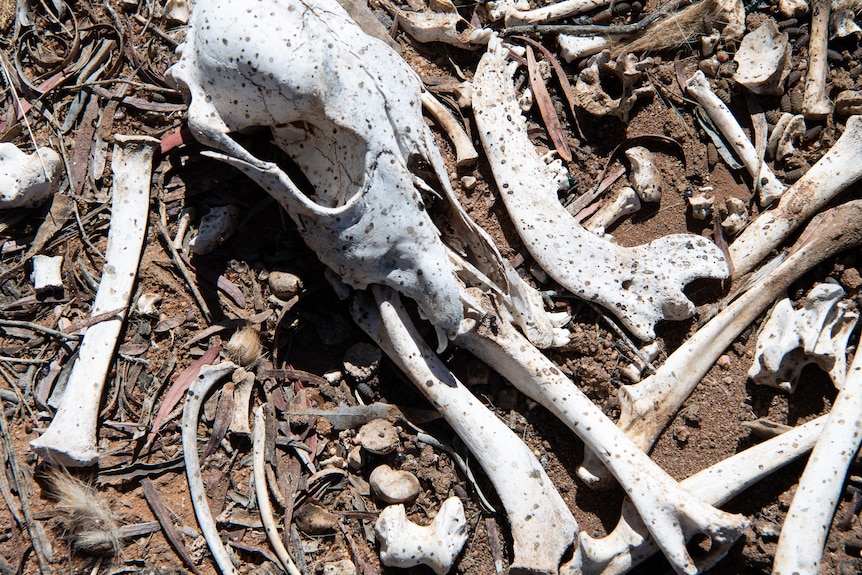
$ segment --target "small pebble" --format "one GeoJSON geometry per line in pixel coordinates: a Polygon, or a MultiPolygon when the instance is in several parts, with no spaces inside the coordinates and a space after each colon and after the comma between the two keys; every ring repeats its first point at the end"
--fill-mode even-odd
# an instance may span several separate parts
{"type": "Polygon", "coordinates": [[[419,495],[421,488],[419,481],[416,476],[407,471],[396,470],[385,464],[377,467],[372,471],[369,477],[369,483],[374,494],[379,500],[391,504],[399,504],[411,501],[419,495]]]}
{"type": "Polygon", "coordinates": [[[337,530],[338,520],[338,516],[315,504],[311,503],[303,506],[294,516],[294,520],[299,530],[309,535],[324,535],[333,533],[337,530]]]}
{"type": "Polygon", "coordinates": [[[323,575],[356,575],[357,571],[356,566],[348,559],[343,559],[336,562],[328,563],[323,566],[323,575]]]}
{"type": "Polygon", "coordinates": [[[720,368],[727,370],[732,366],[732,362],[730,358],[727,354],[722,354],[718,359],[716,363],[720,368]]]}
{"type": "Polygon", "coordinates": [[[352,448],[348,453],[347,458],[347,463],[349,468],[354,471],[358,471],[364,466],[366,459],[365,451],[363,450],[361,446],[357,445],[352,448]]]}
{"type": "Polygon", "coordinates": [[[469,175],[465,175],[460,180],[461,184],[465,191],[472,191],[476,186],[478,182],[477,178],[473,176],[469,175]]]}
{"type": "Polygon", "coordinates": [[[384,455],[394,452],[399,446],[399,442],[398,429],[390,422],[384,419],[375,419],[361,427],[355,439],[363,448],[372,453],[380,455],[384,455]]]}
{"type": "Polygon", "coordinates": [[[716,52],[716,58],[720,63],[724,63],[728,61],[729,59],[729,55],[726,51],[722,50],[720,50],[716,52]]]}
{"type": "Polygon", "coordinates": [[[849,292],[856,292],[862,285],[862,276],[860,276],[860,272],[855,268],[846,268],[841,274],[839,280],[842,286],[849,292]]]}
{"type": "Polygon", "coordinates": [[[298,294],[303,288],[303,281],[296,275],[288,272],[278,271],[269,272],[268,281],[271,293],[280,299],[288,299],[298,294]]]}

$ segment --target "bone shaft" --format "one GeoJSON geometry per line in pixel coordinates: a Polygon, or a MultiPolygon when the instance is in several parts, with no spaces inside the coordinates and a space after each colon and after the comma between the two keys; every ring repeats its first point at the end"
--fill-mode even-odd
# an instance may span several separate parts
{"type": "Polygon", "coordinates": [[[456,159],[456,168],[461,169],[474,165],[478,158],[478,154],[469,137],[451,113],[433,96],[427,92],[422,93],[422,104],[446,133],[455,149],[456,159]]]}
{"type": "Polygon", "coordinates": [[[828,72],[827,51],[829,22],[832,0],[813,0],[812,5],[813,11],[812,15],[811,30],[808,48],[809,60],[803,98],[803,114],[806,119],[822,119],[832,112],[832,105],[826,93],[826,77],[828,72]]]}
{"type": "Polygon", "coordinates": [[[837,195],[862,177],[862,163],[858,160],[862,152],[862,116],[852,116],[846,123],[845,132],[826,154],[799,180],[785,193],[774,208],[764,212],[747,227],[729,247],[735,277],[739,277],[755,268],[772,250],[777,248],[793,231],[819,211],[837,195]]]}
{"type": "Polygon", "coordinates": [[[843,490],[845,476],[850,463],[859,449],[862,438],[862,353],[857,352],[844,383],[827,418],[823,431],[811,455],[802,476],[781,531],[773,568],[773,575],[816,575],[819,571],[823,550],[834,513],[843,490]]]}
{"type": "Polygon", "coordinates": [[[515,567],[534,573],[556,573],[562,553],[573,543],[577,530],[577,525],[566,505],[541,466],[527,446],[456,379],[416,332],[397,298],[389,288],[374,286],[373,290],[379,306],[379,323],[369,316],[370,310],[356,317],[357,322],[383,349],[443,416],[477,459],[493,484],[509,516],[514,543],[515,567]]]}
{"type": "Polygon", "coordinates": [[[521,24],[535,24],[549,22],[588,12],[597,8],[603,7],[609,4],[609,0],[566,0],[543,7],[527,11],[520,11],[514,10],[508,13],[506,17],[506,25],[511,26],[521,24]]]}

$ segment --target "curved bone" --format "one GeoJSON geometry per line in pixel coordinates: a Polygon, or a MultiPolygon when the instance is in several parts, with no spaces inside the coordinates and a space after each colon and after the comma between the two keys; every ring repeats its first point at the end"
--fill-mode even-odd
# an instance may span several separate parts
{"type": "Polygon", "coordinates": [[[532,346],[504,319],[496,314],[489,304],[484,306],[487,312],[475,329],[459,336],[454,342],[471,352],[491,366],[523,393],[546,408],[570,428],[611,471],[632,501],[642,519],[670,562],[679,573],[696,573],[723,557],[743,531],[746,521],[742,516],[725,513],[706,504],[681,487],[636,445],[548,359],[532,346]],[[709,552],[694,560],[686,549],[686,542],[696,534],[706,535],[710,540],[709,552]]]}
{"type": "Polygon", "coordinates": [[[828,73],[827,51],[829,22],[832,5],[832,0],[812,0],[812,16],[810,36],[808,46],[808,66],[803,96],[802,109],[805,118],[818,120],[824,118],[832,113],[833,105],[828,97],[826,89],[826,77],[828,73]]]}
{"type": "Polygon", "coordinates": [[[753,188],[760,191],[761,203],[766,206],[782,196],[786,188],[759,156],[756,150],[731,112],[712,90],[706,77],[702,71],[697,71],[686,83],[686,89],[699,103],[719,130],[751,176],[754,181],[753,188]]]}
{"type": "Polygon", "coordinates": [[[377,310],[357,295],[354,307],[354,319],[381,347],[443,416],[478,461],[493,484],[506,510],[511,525],[515,558],[511,570],[521,569],[531,573],[556,573],[563,553],[573,543],[577,530],[577,524],[540,464],[530,450],[500,419],[481,404],[451,373],[420,337],[394,291],[375,285],[372,289],[377,305],[377,310]]]}
{"type": "MultiPolygon", "coordinates": [[[[811,222],[790,256],[761,280],[757,289],[748,290],[703,326],[666,359],[655,373],[636,384],[622,386],[619,391],[621,414],[618,424],[640,449],[648,451],[673,416],[719,357],[744,329],[796,280],[817,264],[838,253],[862,243],[862,200],[848,203],[822,213],[811,222]]],[[[607,479],[607,473],[598,463],[592,454],[587,454],[579,474],[580,478],[597,484],[607,479]]]]}
{"type": "Polygon", "coordinates": [[[760,214],[729,247],[729,251],[735,277],[739,277],[750,271],[774,249],[778,248],[796,228],[809,219],[846,188],[862,178],[862,162],[858,161],[862,149],[862,116],[852,116],[846,122],[845,131],[825,155],[799,180],[793,184],[774,207],[760,214]]]}
{"type": "Polygon", "coordinates": [[[827,418],[822,434],[813,450],[799,483],[780,534],[772,571],[773,575],[815,575],[819,572],[822,555],[827,536],[837,504],[843,491],[844,481],[849,466],[862,442],[862,354],[857,351],[844,383],[827,418]]]}
{"type": "Polygon", "coordinates": [[[448,211],[447,231],[460,252],[506,296],[513,312],[536,345],[546,347],[555,341],[555,325],[540,306],[540,300],[505,261],[487,234],[471,221],[455,198],[442,158],[421,113],[421,81],[400,56],[385,44],[363,32],[335,0],[291,0],[286,2],[237,0],[230,11],[214,0],[196,1],[179,61],[167,74],[190,94],[189,127],[198,140],[220,151],[214,156],[240,169],[270,193],[289,213],[309,247],[346,285],[361,290],[372,284],[387,285],[416,301],[423,315],[437,328],[440,346],[459,331],[463,317],[456,270],[420,195],[438,185],[448,211]],[[258,160],[229,136],[230,132],[256,126],[270,126],[276,144],[296,162],[315,192],[306,195],[277,164],[258,160]],[[431,167],[437,181],[425,182],[409,170],[418,160],[431,167]],[[234,15],[245,14],[239,22],[234,15]]]}
{"type": "Polygon", "coordinates": [[[422,93],[422,103],[425,108],[434,118],[447,135],[455,150],[456,159],[455,163],[458,170],[474,166],[478,159],[478,154],[471,140],[452,114],[433,96],[427,92],[422,93]]]}
{"type": "Polygon", "coordinates": [[[34,207],[48,200],[58,190],[63,164],[60,155],[51,148],[43,147],[28,155],[12,143],[0,143],[0,209],[24,207],[34,207]]]}
{"type": "Polygon", "coordinates": [[[265,451],[266,433],[265,416],[264,412],[265,406],[261,405],[255,411],[255,425],[253,435],[253,466],[255,489],[258,506],[267,537],[274,550],[284,571],[289,575],[300,575],[300,572],[283,543],[275,521],[267,487],[267,482],[265,468],[265,451]]]}
{"type": "Polygon", "coordinates": [[[221,540],[208,503],[202,478],[197,441],[197,430],[199,414],[205,397],[216,384],[239,367],[231,362],[223,362],[216,365],[209,365],[202,367],[197,378],[189,387],[183,411],[182,424],[182,436],[183,454],[192,504],[202,533],[222,575],[239,575],[227,550],[221,540]]]}
{"type": "Polygon", "coordinates": [[[87,329],[59,408],[47,430],[41,436],[30,443],[31,447],[44,458],[69,467],[90,466],[99,460],[96,439],[98,415],[102,392],[117,341],[130,301],[146,232],[152,159],[158,140],[148,137],[116,135],[112,167],[114,176],[111,223],[101,280],[91,312],[93,316],[113,312],[117,317],[96,323],[87,329]]]}
{"type": "Polygon", "coordinates": [[[694,306],[681,289],[690,280],[701,277],[724,278],[728,273],[723,255],[715,245],[701,237],[687,234],[669,235],[639,247],[625,248],[598,237],[581,227],[558,201],[556,187],[550,179],[550,168],[544,164],[527,136],[526,123],[518,108],[512,80],[513,71],[506,59],[507,48],[495,37],[480,62],[474,79],[473,108],[481,139],[506,208],[529,251],[544,270],[559,283],[579,297],[601,304],[617,316],[638,337],[645,340],[654,339],[654,325],[661,319],[684,319],[693,316],[694,306]]]}
{"type": "MultiPolygon", "coordinates": [[[[823,416],[734,455],[682,481],[681,486],[697,497],[712,505],[722,505],[749,487],[812,449],[824,426],[827,416],[823,416]]],[[[582,532],[579,543],[581,552],[580,563],[567,565],[560,573],[567,575],[570,569],[583,575],[619,575],[625,573],[659,550],[630,501],[626,500],[623,505],[621,518],[614,530],[604,538],[594,538],[582,532]]]]}

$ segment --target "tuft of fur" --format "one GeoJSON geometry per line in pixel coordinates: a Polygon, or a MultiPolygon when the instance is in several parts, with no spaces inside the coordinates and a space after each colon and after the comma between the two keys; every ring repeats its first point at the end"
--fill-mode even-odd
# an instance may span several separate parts
{"type": "Polygon", "coordinates": [[[107,504],[92,486],[71,475],[64,467],[54,467],[48,473],[51,495],[57,502],[60,522],[65,532],[65,536],[71,541],[74,550],[87,554],[110,555],[118,555],[121,550],[117,521],[107,504]]]}
{"type": "Polygon", "coordinates": [[[717,17],[721,9],[716,0],[701,0],[665,18],[652,23],[642,35],[632,41],[619,43],[611,49],[611,54],[614,59],[620,54],[633,53],[653,53],[679,47],[696,39],[703,32],[705,20],[717,17]]]}
{"type": "Polygon", "coordinates": [[[257,363],[263,357],[263,348],[259,332],[253,326],[247,325],[238,329],[231,337],[225,347],[226,352],[229,358],[237,364],[245,368],[250,367],[257,363]]]}

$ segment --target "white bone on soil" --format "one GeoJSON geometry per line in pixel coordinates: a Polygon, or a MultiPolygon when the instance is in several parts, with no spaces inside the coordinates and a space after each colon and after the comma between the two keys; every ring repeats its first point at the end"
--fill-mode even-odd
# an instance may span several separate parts
{"type": "Polygon", "coordinates": [[[564,0],[530,10],[510,10],[505,13],[505,26],[510,26],[547,23],[591,11],[608,5],[610,0],[564,0]]]}
{"type": "Polygon", "coordinates": [[[625,186],[616,194],[612,200],[605,203],[590,218],[585,224],[586,229],[597,234],[603,234],[607,228],[611,226],[620,219],[625,216],[637,212],[641,207],[640,199],[633,187],[625,186]]]}
{"type": "Polygon", "coordinates": [[[810,36],[808,46],[808,64],[802,104],[802,111],[806,119],[820,120],[831,114],[833,109],[833,105],[828,96],[826,89],[826,79],[828,72],[828,61],[827,57],[829,24],[832,0],[811,0],[812,14],[810,36]]]}
{"type": "Polygon", "coordinates": [[[422,93],[422,103],[424,107],[446,133],[455,150],[456,159],[455,164],[459,170],[474,166],[478,159],[478,154],[470,138],[449,110],[427,91],[422,93]]]}
{"type": "Polygon", "coordinates": [[[858,314],[848,308],[848,302],[841,302],[846,294],[840,285],[829,283],[819,283],[814,286],[803,299],[798,310],[794,308],[789,298],[782,299],[773,307],[757,338],[755,356],[747,377],[757,384],[769,385],[791,393],[795,391],[797,381],[804,366],[815,363],[828,373],[836,388],[840,388],[846,376],[846,350],[847,342],[858,320],[858,314]]]}
{"type": "Polygon", "coordinates": [[[486,43],[492,31],[476,28],[459,14],[456,8],[451,2],[438,0],[434,2],[434,9],[413,10],[407,11],[403,10],[388,0],[381,0],[380,4],[389,12],[403,30],[416,41],[422,43],[442,42],[463,49],[476,49],[486,43]]]}
{"type": "Polygon", "coordinates": [[[359,290],[374,284],[388,285],[417,302],[422,314],[436,327],[440,346],[457,333],[464,318],[455,268],[440,233],[506,296],[514,314],[535,344],[546,348],[556,340],[556,326],[541,306],[541,301],[502,257],[488,235],[471,220],[455,198],[442,157],[421,112],[422,82],[400,55],[389,46],[363,32],[335,0],[291,0],[286,2],[239,0],[226,4],[212,0],[198,0],[194,5],[180,59],[166,74],[190,94],[189,126],[196,139],[220,151],[209,154],[238,168],[269,192],[287,210],[307,244],[343,284],[359,290]],[[294,160],[313,189],[303,191],[277,164],[259,160],[232,138],[229,133],[255,127],[270,127],[276,145],[294,160]],[[445,231],[436,228],[420,191],[440,198],[448,220],[445,231]],[[418,161],[427,165],[435,176],[426,182],[409,169],[418,161]]]}
{"type": "Polygon", "coordinates": [[[188,390],[182,416],[182,436],[183,454],[192,505],[199,525],[212,555],[222,575],[239,575],[228,551],[222,542],[209,506],[201,473],[197,436],[198,420],[203,402],[213,387],[239,367],[231,362],[223,362],[216,365],[209,365],[202,367],[198,376],[192,383],[188,390]]]}
{"type": "Polygon", "coordinates": [[[34,207],[47,201],[59,189],[63,165],[60,155],[51,148],[43,147],[28,155],[11,142],[0,143],[0,209],[27,207],[34,207]]]}
{"type": "Polygon", "coordinates": [[[113,193],[111,222],[100,283],[91,312],[93,316],[113,312],[115,316],[90,326],[85,333],[59,408],[47,430],[29,445],[45,459],[70,467],[90,466],[98,461],[96,439],[99,408],[104,385],[123,322],[130,303],[146,232],[153,153],[159,141],[148,137],[116,135],[112,162],[113,180],[113,193]]]}
{"type": "Polygon", "coordinates": [[[760,191],[761,203],[766,206],[782,196],[786,188],[759,156],[755,148],[730,110],[712,90],[708,80],[702,71],[697,71],[686,83],[686,89],[698,102],[724,137],[728,144],[740,160],[754,181],[753,188],[760,191]]]}
{"type": "Polygon", "coordinates": [[[862,177],[862,163],[858,160],[862,152],[862,116],[851,116],[846,123],[844,132],[824,156],[808,170],[802,178],[793,184],[774,207],[761,213],[728,247],[735,277],[739,277],[752,270],[773,250],[778,248],[798,227],[809,219],[839,194],[862,177]]]}
{"type": "Polygon", "coordinates": [[[616,315],[640,339],[653,340],[655,323],[664,319],[678,320],[693,316],[694,306],[681,290],[686,283],[700,277],[722,278],[727,276],[726,262],[720,250],[705,238],[689,234],[669,235],[637,247],[624,248],[585,230],[558,201],[556,185],[551,180],[551,170],[542,160],[527,135],[526,123],[518,107],[512,80],[513,69],[507,59],[507,48],[495,37],[479,63],[474,81],[473,108],[478,129],[501,196],[517,230],[531,254],[544,271],[577,296],[600,304],[616,315]]]}
{"type": "Polygon", "coordinates": [[[533,573],[556,573],[563,553],[573,544],[578,525],[542,467],[528,447],[494,414],[490,411],[457,380],[421,338],[394,291],[382,286],[373,286],[376,305],[357,294],[354,305],[354,319],[381,347],[442,415],[472,453],[492,483],[507,513],[511,525],[514,551],[513,570],[520,569],[533,573]]]}
{"type": "Polygon", "coordinates": [[[497,371],[520,391],[547,409],[570,428],[611,471],[633,503],[650,532],[677,573],[696,573],[717,561],[726,554],[745,528],[746,522],[742,516],[725,513],[705,503],[684,489],[642,451],[570,380],[548,359],[534,347],[508,322],[497,314],[488,300],[474,290],[473,294],[487,311],[474,330],[462,334],[455,340],[456,344],[470,351],[497,371]],[[709,551],[695,559],[687,551],[686,542],[698,533],[710,538],[709,551]]]}
{"type": "Polygon", "coordinates": [[[643,201],[648,202],[657,202],[661,201],[663,183],[661,173],[656,163],[654,155],[650,150],[641,146],[635,146],[625,150],[625,156],[629,161],[631,169],[630,179],[632,186],[643,201]]]}
{"type": "Polygon", "coordinates": [[[835,510],[844,488],[844,480],[849,466],[862,442],[862,354],[857,350],[852,364],[825,423],[824,428],[801,477],[781,531],[773,565],[773,575],[816,575],[819,571],[825,543],[835,510]]]}
{"type": "Polygon", "coordinates": [[[265,454],[266,430],[264,410],[265,406],[261,405],[255,411],[255,424],[253,436],[253,468],[256,498],[262,521],[268,538],[284,571],[289,575],[300,575],[300,572],[286,548],[278,531],[269,497],[265,467],[265,454]]]}
{"type": "Polygon", "coordinates": [[[777,96],[783,94],[783,85],[792,65],[791,56],[791,49],[786,32],[780,33],[774,20],[769,18],[755,30],[747,34],[743,39],[734,57],[737,67],[734,77],[734,81],[756,94],[777,96]]]}
{"type": "MultiPolygon", "coordinates": [[[[697,497],[712,505],[722,505],[749,487],[812,449],[824,426],[826,415],[792,429],[773,438],[727,458],[682,481],[681,486],[697,497]]],[[[570,569],[583,575],[619,575],[627,572],[659,550],[631,503],[627,499],[623,505],[621,519],[611,533],[602,538],[594,538],[585,533],[581,534],[579,543],[580,557],[561,570],[561,574],[568,575],[570,569]]]]}
{"type": "MultiPolygon", "coordinates": [[[[758,287],[745,292],[703,326],[668,357],[655,373],[636,384],[622,386],[619,391],[621,413],[618,424],[640,449],[648,451],[674,415],[715,362],[745,328],[775,301],[790,285],[817,264],[838,253],[862,243],[862,200],[847,203],[824,212],[811,222],[785,261],[760,280],[758,287]]],[[[597,485],[608,482],[607,472],[601,467],[593,454],[588,453],[578,473],[583,480],[597,485]]]]}

